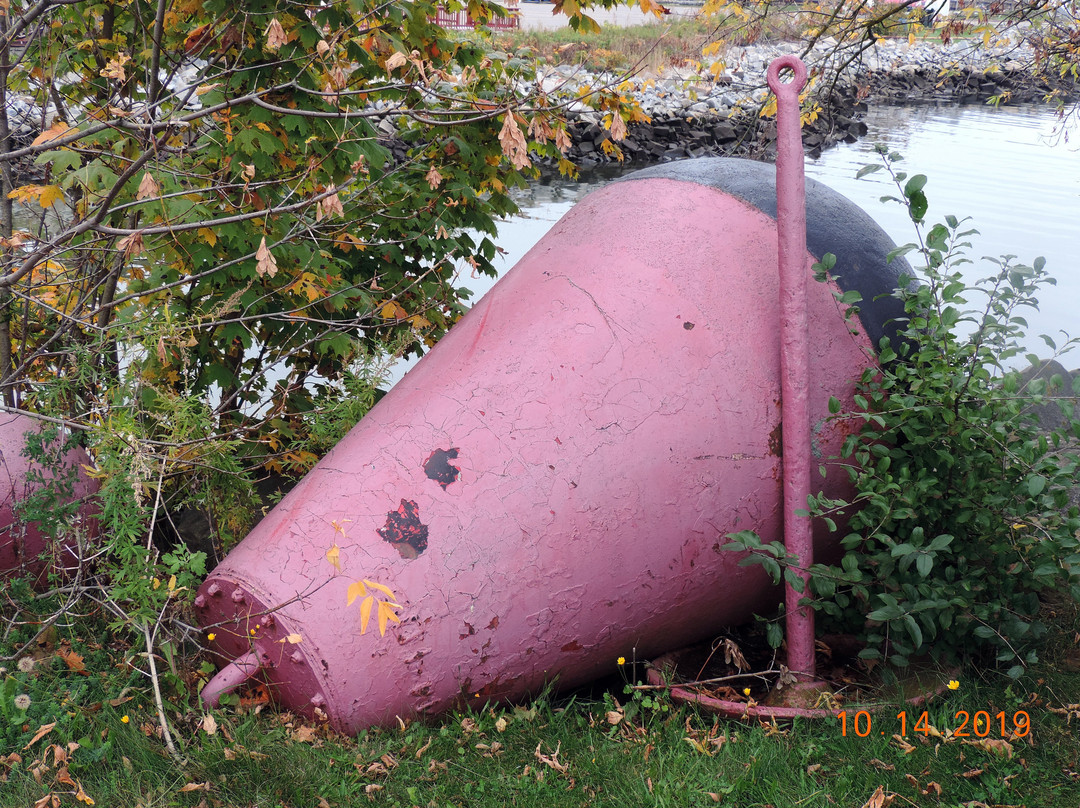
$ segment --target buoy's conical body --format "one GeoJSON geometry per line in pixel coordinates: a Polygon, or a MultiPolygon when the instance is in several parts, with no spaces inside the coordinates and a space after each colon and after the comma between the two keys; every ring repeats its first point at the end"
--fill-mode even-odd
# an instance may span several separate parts
{"type": "MultiPolygon", "coordinates": [[[[742,161],[704,160],[639,173],[595,192],[572,209],[259,525],[208,578],[196,600],[200,622],[215,632],[214,645],[228,660],[251,652],[283,705],[309,714],[318,708],[343,732],[465,702],[518,698],[552,680],[570,686],[615,670],[617,657],[642,660],[743,621],[781,595],[759,568],[738,566],[739,556],[721,550],[727,533],[752,528],[767,541],[781,538],[780,401],[775,222],[766,205],[724,185],[767,186],[772,168],[742,161]],[[386,634],[380,636],[379,603],[392,597],[362,580],[385,586],[400,607],[383,606],[386,634]]],[[[838,453],[846,427],[828,419],[828,396],[851,397],[852,381],[872,359],[874,340],[893,308],[869,306],[871,326],[845,317],[832,284],[814,283],[810,306],[815,452],[823,461],[838,453]]],[[[866,216],[837,195],[817,185],[811,189],[850,218],[833,224],[875,258],[857,257],[853,272],[870,285],[895,286],[895,270],[884,267],[888,241],[866,216]]],[[[835,469],[822,484],[831,495],[843,491],[847,476],[835,469]]]]}

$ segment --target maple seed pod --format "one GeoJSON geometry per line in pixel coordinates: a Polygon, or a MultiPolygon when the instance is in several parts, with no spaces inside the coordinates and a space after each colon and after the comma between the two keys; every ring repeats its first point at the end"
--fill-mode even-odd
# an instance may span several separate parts
{"type": "MultiPolygon", "coordinates": [[[[751,161],[709,158],[645,169],[595,191],[578,203],[270,513],[207,578],[195,609],[202,626],[214,626],[223,669],[202,692],[209,703],[254,673],[287,710],[326,717],[342,733],[463,705],[519,699],[555,680],[567,688],[607,674],[629,647],[642,660],[712,635],[767,608],[782,595],[762,568],[739,566],[740,555],[720,550],[727,533],[754,528],[767,543],[782,537],[780,363],[774,169],[751,161]]],[[[884,260],[893,244],[867,216],[838,194],[808,180],[806,271],[827,252],[835,254],[837,282],[809,283],[812,449],[828,472],[814,481],[827,497],[849,494],[847,474],[829,465],[852,426],[829,417],[829,396],[847,403],[889,320],[903,314],[891,291],[906,264],[884,260]],[[860,311],[851,319],[836,297],[856,289],[863,297],[860,311]]]]}

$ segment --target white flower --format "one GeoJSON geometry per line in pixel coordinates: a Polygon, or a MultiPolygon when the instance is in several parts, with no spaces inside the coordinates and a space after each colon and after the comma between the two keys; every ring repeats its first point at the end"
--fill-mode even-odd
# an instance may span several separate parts
{"type": "Polygon", "coordinates": [[[21,711],[26,711],[30,706],[32,702],[28,694],[23,694],[16,695],[14,701],[15,708],[21,711]]]}
{"type": "Polygon", "coordinates": [[[35,660],[31,657],[26,656],[18,660],[17,667],[20,672],[29,672],[35,667],[35,660]]]}

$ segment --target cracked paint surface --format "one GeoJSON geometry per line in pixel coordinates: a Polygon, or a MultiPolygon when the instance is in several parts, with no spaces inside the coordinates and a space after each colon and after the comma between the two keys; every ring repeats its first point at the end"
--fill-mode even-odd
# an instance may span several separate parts
{"type": "MultiPolygon", "coordinates": [[[[649,658],[742,621],[780,597],[760,568],[739,567],[737,555],[717,551],[725,533],[753,527],[767,542],[782,537],[780,461],[772,438],[780,424],[775,221],[759,209],[718,189],[676,179],[652,176],[628,193],[627,180],[596,191],[574,207],[312,471],[214,571],[200,592],[199,620],[206,625],[232,616],[230,597],[208,595],[208,586],[239,587],[278,609],[278,624],[304,636],[295,650],[303,661],[266,672],[284,706],[307,714],[320,709],[345,733],[466,702],[520,698],[555,677],[567,688],[612,671],[618,656],[649,658]],[[348,585],[362,578],[389,586],[400,601],[401,624],[361,635],[358,608],[346,606],[348,585]],[[397,536],[420,536],[426,549],[404,558],[397,536]],[[324,554],[337,543],[342,573],[329,566],[324,554]]],[[[821,425],[814,438],[825,458],[837,453],[846,433],[826,415],[829,395],[847,398],[871,348],[858,323],[845,323],[829,285],[812,283],[812,412],[821,425]]],[[[826,495],[839,496],[848,484],[842,469],[831,469],[822,485],[826,495]]]]}
{"type": "MultiPolygon", "coordinates": [[[[77,543],[74,535],[67,537],[49,561],[40,557],[50,546],[52,539],[34,523],[23,523],[16,514],[19,504],[41,486],[33,478],[70,480],[70,495],[76,499],[86,498],[98,489],[99,483],[86,475],[80,466],[90,467],[92,461],[83,449],[76,447],[65,453],[58,469],[54,471],[36,464],[23,455],[26,444],[25,433],[38,429],[37,422],[27,416],[0,413],[0,578],[29,574],[46,584],[45,575],[50,570],[57,572],[70,571],[77,565],[77,543]]],[[[75,518],[89,538],[97,534],[97,524],[91,505],[83,504],[75,518]]]]}

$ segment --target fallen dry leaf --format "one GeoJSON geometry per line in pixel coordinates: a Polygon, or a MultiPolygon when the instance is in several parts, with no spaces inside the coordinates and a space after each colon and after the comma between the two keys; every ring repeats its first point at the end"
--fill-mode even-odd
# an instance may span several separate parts
{"type": "Polygon", "coordinates": [[[920,792],[923,796],[927,796],[932,793],[939,798],[942,796],[943,790],[942,786],[936,782],[932,781],[927,784],[926,789],[921,789],[920,792]]]}
{"type": "Polygon", "coordinates": [[[309,725],[303,725],[292,730],[291,735],[293,740],[302,743],[314,743],[317,736],[317,728],[309,725]]]}
{"type": "Polygon", "coordinates": [[[550,755],[546,755],[541,752],[542,743],[538,743],[534,755],[538,761],[561,773],[567,773],[569,769],[568,765],[557,760],[560,753],[561,741],[557,745],[556,750],[550,755]]]}
{"type": "Polygon", "coordinates": [[[188,782],[178,790],[182,793],[197,791],[209,791],[210,787],[210,783],[208,782],[197,783],[193,782],[188,782]]]}
{"type": "Polygon", "coordinates": [[[85,667],[83,657],[74,651],[69,649],[58,649],[57,654],[65,663],[71,672],[85,673],[85,667]]]}
{"type": "Polygon", "coordinates": [[[887,771],[895,771],[895,765],[891,764],[887,764],[882,761],[878,759],[874,758],[869,761],[869,764],[880,770],[887,771]]]}
{"type": "Polygon", "coordinates": [[[985,770],[980,768],[981,769],[972,769],[965,772],[957,774],[953,776],[969,779],[976,777],[984,773],[985,770]]]}
{"type": "Polygon", "coordinates": [[[886,808],[892,804],[895,799],[896,795],[890,792],[885,792],[883,786],[879,785],[868,801],[861,808],[886,808]]]}
{"type": "Polygon", "coordinates": [[[41,726],[37,731],[32,738],[21,750],[24,751],[32,746],[39,740],[47,734],[56,726],[56,721],[48,724],[41,726]]]}
{"type": "Polygon", "coordinates": [[[914,751],[915,751],[916,747],[908,742],[904,737],[898,734],[892,736],[897,743],[899,747],[905,754],[909,754],[914,751]]]}
{"type": "Polygon", "coordinates": [[[963,744],[974,746],[978,748],[1009,759],[1013,758],[1013,746],[1007,741],[999,739],[988,739],[990,738],[971,741],[964,741],[963,744]]]}
{"type": "Polygon", "coordinates": [[[213,715],[208,713],[202,718],[201,727],[206,734],[210,736],[215,735],[218,729],[218,725],[216,720],[213,715]]]}

